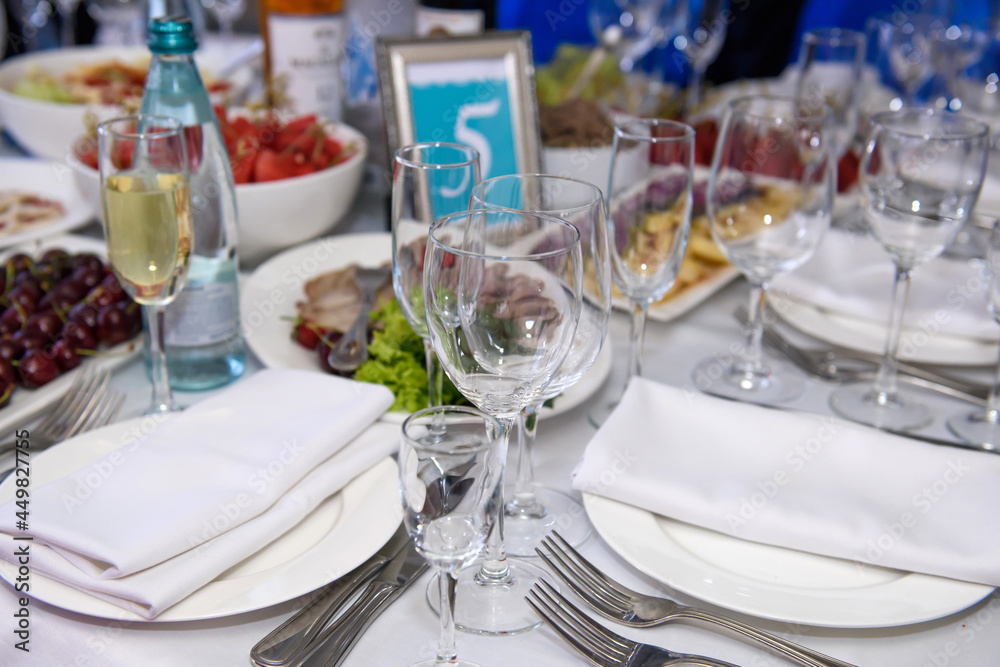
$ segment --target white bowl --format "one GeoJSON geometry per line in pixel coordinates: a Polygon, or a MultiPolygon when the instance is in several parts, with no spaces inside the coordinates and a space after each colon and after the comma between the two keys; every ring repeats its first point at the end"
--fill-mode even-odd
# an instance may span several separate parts
{"type": "MultiPolygon", "coordinates": [[[[149,58],[149,49],[144,47],[102,47],[85,46],[30,53],[14,57],[0,64],[0,119],[4,127],[21,147],[35,155],[59,161],[63,160],[72,143],[84,133],[84,116],[88,111],[94,113],[100,121],[123,115],[123,110],[116,105],[56,103],[24,97],[12,92],[16,84],[34,68],[39,67],[54,75],[66,73],[82,65],[117,59],[126,63],[137,63],[149,58]]],[[[220,68],[224,64],[221,52],[199,52],[195,58],[204,73],[209,73],[220,68]]],[[[249,86],[250,73],[244,70],[239,77],[232,80],[233,85],[227,96],[231,97],[245,91],[249,86]]]]}
{"type": "Polygon", "coordinates": [[[572,178],[591,183],[599,188],[606,199],[612,153],[612,146],[601,146],[574,148],[560,148],[544,147],[542,151],[542,165],[543,173],[572,178]]]}
{"type": "MultiPolygon", "coordinates": [[[[325,234],[341,220],[353,203],[362,179],[368,147],[365,137],[353,128],[341,124],[328,126],[328,133],[342,143],[354,143],[358,148],[357,152],[344,162],[315,173],[269,182],[236,185],[239,235],[239,253],[243,266],[253,266],[279,251],[325,234]]],[[[62,157],[72,167],[76,184],[85,198],[100,211],[100,188],[98,171],[82,163],[71,152],[68,156],[64,153],[62,157]]]]}

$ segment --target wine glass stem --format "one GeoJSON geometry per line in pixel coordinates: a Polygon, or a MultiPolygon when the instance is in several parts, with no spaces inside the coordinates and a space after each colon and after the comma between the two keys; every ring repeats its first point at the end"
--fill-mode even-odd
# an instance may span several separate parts
{"type": "Polygon", "coordinates": [[[437,650],[436,662],[440,665],[454,665],[457,661],[457,652],[455,638],[455,621],[454,617],[456,586],[457,582],[455,576],[447,571],[441,571],[437,579],[439,584],[440,602],[439,606],[441,627],[437,650]]]}
{"type": "Polygon", "coordinates": [[[511,582],[511,576],[507,561],[504,539],[504,504],[503,500],[504,470],[509,439],[515,417],[497,417],[501,430],[496,439],[500,442],[500,450],[496,453],[500,464],[499,476],[497,483],[498,502],[493,504],[494,518],[494,525],[488,536],[485,551],[485,559],[475,578],[477,583],[484,585],[496,585],[505,584],[511,582]]]}
{"type": "Polygon", "coordinates": [[[438,361],[436,353],[434,349],[433,344],[429,338],[424,338],[425,359],[425,363],[428,379],[428,407],[437,407],[442,405],[442,400],[444,376],[443,368],[438,361]]]}
{"type": "Polygon", "coordinates": [[[691,79],[685,101],[685,112],[689,113],[696,109],[701,100],[701,94],[705,73],[704,67],[692,63],[691,79]]]}
{"type": "Polygon", "coordinates": [[[910,286],[911,270],[896,266],[892,291],[891,310],[887,341],[883,359],[876,377],[874,388],[877,403],[883,405],[894,399],[897,391],[897,357],[901,333],[903,316],[910,286]]]}
{"type": "Polygon", "coordinates": [[[164,323],[165,307],[161,305],[144,305],[148,329],[150,349],[152,384],[152,405],[150,409],[153,412],[169,412],[172,407],[172,395],[168,375],[164,339],[164,323]]]}
{"type": "Polygon", "coordinates": [[[758,373],[762,368],[762,341],[764,322],[764,312],[767,287],[766,283],[752,283],[749,290],[748,319],[749,327],[747,345],[743,355],[743,370],[748,373],[758,373]]]}
{"type": "Polygon", "coordinates": [[[520,414],[520,425],[517,452],[517,476],[514,488],[514,499],[505,507],[508,515],[526,516],[531,518],[544,516],[545,508],[539,503],[535,494],[535,487],[532,457],[532,451],[537,430],[537,422],[538,412],[541,406],[541,402],[536,402],[525,407],[520,414]]]}
{"type": "Polygon", "coordinates": [[[648,302],[635,302],[631,324],[630,339],[630,348],[628,372],[626,379],[626,386],[633,377],[641,376],[642,372],[642,355],[643,347],[645,322],[648,306],[648,302]]]}
{"type": "MultiPolygon", "coordinates": [[[[994,378],[994,382],[987,400],[985,412],[985,420],[990,423],[996,423],[1000,422],[1000,358],[999,356],[994,378]]],[[[998,324],[1000,324],[1000,319],[998,319],[998,324]]]]}

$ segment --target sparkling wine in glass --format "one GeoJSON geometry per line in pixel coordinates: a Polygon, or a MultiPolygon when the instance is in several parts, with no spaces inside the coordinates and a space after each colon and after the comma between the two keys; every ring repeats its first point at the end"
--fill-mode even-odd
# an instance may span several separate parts
{"type": "Polygon", "coordinates": [[[456,574],[474,562],[484,547],[494,519],[489,507],[499,502],[500,468],[498,434],[501,428],[494,418],[469,407],[443,406],[429,408],[413,413],[403,423],[399,454],[400,487],[404,513],[404,523],[418,551],[438,573],[439,602],[441,630],[435,659],[421,662],[413,667],[478,667],[473,663],[458,659],[455,641],[454,613],[456,598],[456,574]]]}
{"type": "Polygon", "coordinates": [[[561,535],[572,545],[579,545],[590,535],[591,528],[581,504],[567,494],[535,483],[531,452],[536,438],[538,413],[545,401],[556,398],[577,383],[594,363],[604,343],[611,307],[611,262],[604,200],[599,188],[592,184],[561,176],[530,174],[518,174],[497,177],[480,182],[473,191],[472,208],[503,208],[542,213],[566,220],[579,229],[584,269],[583,295],[580,319],[571,349],[542,396],[521,411],[516,463],[516,476],[512,496],[505,506],[505,541],[508,553],[517,556],[535,556],[534,548],[557,524],[561,535]]]}
{"type": "Polygon", "coordinates": [[[734,361],[729,355],[709,357],[697,366],[692,377],[700,391],[760,404],[778,403],[794,399],[805,389],[802,376],[762,354],[763,310],[766,290],[776,274],[794,269],[812,257],[831,221],[835,171],[829,143],[835,134],[830,111],[825,105],[811,106],[806,101],[788,97],[757,96],[734,99],[729,105],[717,143],[706,196],[706,208],[713,239],[732,264],[744,274],[750,284],[748,340],[734,361]]]}
{"type": "Polygon", "coordinates": [[[859,171],[862,204],[872,232],[895,264],[892,302],[885,351],[874,385],[857,383],[843,387],[831,395],[831,406],[839,414],[849,419],[889,430],[908,430],[927,425],[933,418],[925,405],[898,390],[896,365],[903,317],[912,272],[921,264],[939,255],[952,243],[972,212],[982,185],[989,148],[989,129],[985,124],[963,115],[929,109],[904,109],[875,115],[859,171]]]}
{"type": "Polygon", "coordinates": [[[187,159],[181,124],[176,119],[147,115],[137,115],[108,121],[98,126],[98,154],[101,190],[102,217],[110,264],[121,285],[132,298],[143,306],[151,350],[153,391],[153,400],[147,414],[167,413],[178,410],[172,399],[165,358],[163,320],[165,306],[173,300],[183,287],[193,241],[187,159]]]}
{"type": "MultiPolygon", "coordinates": [[[[570,351],[580,317],[583,274],[579,230],[567,221],[537,213],[499,209],[474,209],[440,218],[430,230],[425,261],[425,304],[428,327],[438,358],[456,387],[476,407],[496,418],[500,424],[501,460],[505,460],[510,432],[521,409],[539,400],[570,351]]],[[[483,563],[473,575],[460,577],[456,621],[459,627],[475,633],[495,635],[515,634],[538,626],[541,622],[524,600],[525,593],[543,572],[527,562],[508,562],[504,542],[503,499],[491,508],[495,514],[495,528],[490,532],[483,563]]]]}
{"type": "Polygon", "coordinates": [[[391,210],[393,277],[394,292],[410,325],[423,338],[428,379],[428,406],[441,405],[443,375],[429,337],[424,306],[423,292],[424,288],[423,271],[427,233],[434,221],[448,214],[467,210],[473,188],[480,179],[479,154],[475,149],[461,144],[430,142],[401,147],[395,154],[391,210]]]}

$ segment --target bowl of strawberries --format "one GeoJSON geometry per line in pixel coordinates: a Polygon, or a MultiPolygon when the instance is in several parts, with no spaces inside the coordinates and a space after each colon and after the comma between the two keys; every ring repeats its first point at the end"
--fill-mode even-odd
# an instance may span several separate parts
{"type": "MultiPolygon", "coordinates": [[[[239,249],[242,265],[253,266],[279,251],[327,233],[347,214],[361,183],[368,146],[364,135],[347,125],[324,122],[311,115],[287,118],[267,110],[252,111],[216,108],[216,113],[229,155],[236,188],[239,230],[239,249]]],[[[100,210],[100,192],[95,133],[91,132],[75,144],[67,159],[80,190],[100,210]]]]}

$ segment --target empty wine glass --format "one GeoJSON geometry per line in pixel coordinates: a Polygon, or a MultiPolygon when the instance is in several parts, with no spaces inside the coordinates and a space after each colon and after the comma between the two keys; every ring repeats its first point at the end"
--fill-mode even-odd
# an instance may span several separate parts
{"type": "Polygon", "coordinates": [[[246,0],[201,0],[202,6],[210,12],[219,24],[220,34],[225,40],[231,40],[233,36],[233,24],[244,14],[246,7],[246,0]]]}
{"type": "MultiPolygon", "coordinates": [[[[430,229],[425,264],[425,305],[429,331],[440,362],[458,389],[469,401],[498,420],[501,430],[501,460],[505,460],[510,431],[520,410],[539,399],[571,348],[580,315],[582,286],[582,261],[579,230],[564,220],[536,213],[498,209],[476,209],[442,217],[430,229]]],[[[498,635],[513,634],[537,627],[541,622],[524,600],[525,593],[543,572],[540,568],[525,562],[509,563],[505,552],[502,500],[491,509],[496,513],[496,524],[489,537],[484,562],[473,576],[460,575],[456,622],[461,628],[477,633],[498,635]]]]}
{"type": "Polygon", "coordinates": [[[915,106],[921,90],[933,76],[934,70],[931,58],[931,34],[945,24],[941,19],[931,15],[907,15],[901,12],[891,14],[888,19],[884,19],[879,25],[887,51],[886,56],[890,70],[903,92],[902,104],[906,106],[915,106]]]}
{"type": "MultiPolygon", "coordinates": [[[[949,429],[965,442],[990,450],[1000,450],[1000,360],[998,360],[995,378],[985,408],[962,413],[952,416],[947,423],[949,429]]],[[[995,222],[991,233],[986,256],[989,274],[988,303],[989,310],[995,321],[1000,325],[1000,223],[995,222]]]]}
{"type": "Polygon", "coordinates": [[[767,287],[776,274],[794,269],[810,259],[831,222],[834,168],[828,144],[834,128],[828,107],[811,108],[795,98],[760,96],[735,99],[729,105],[716,147],[706,195],[706,208],[713,239],[732,264],[744,274],[751,286],[748,313],[749,330],[747,344],[736,359],[710,357],[697,366],[693,375],[696,386],[704,392],[768,405],[793,399],[804,389],[804,380],[785,366],[763,359],[761,345],[763,329],[762,312],[767,287]]]}
{"type": "Polygon", "coordinates": [[[843,387],[832,394],[831,405],[836,412],[849,419],[889,430],[905,430],[920,427],[930,422],[931,416],[925,406],[898,391],[896,362],[903,317],[912,271],[921,264],[939,255],[951,244],[971,213],[981,189],[989,146],[989,130],[985,124],[959,114],[928,109],[905,109],[874,115],[859,173],[862,203],[871,230],[896,265],[892,302],[885,352],[874,385],[858,383],[843,387]]]}
{"type": "Polygon", "coordinates": [[[990,36],[984,25],[964,24],[952,24],[938,27],[930,33],[930,51],[932,65],[935,71],[934,82],[931,87],[931,101],[930,106],[955,111],[962,109],[961,86],[960,75],[968,69],[979,62],[989,46],[990,36]]]}
{"type": "Polygon", "coordinates": [[[631,72],[638,61],[651,51],[662,37],[662,30],[659,24],[660,12],[665,0],[591,0],[589,4],[588,18],[591,30],[601,47],[611,52],[618,60],[620,70],[624,73],[631,72]]]}
{"type": "Polygon", "coordinates": [[[88,12],[97,24],[97,31],[94,40],[95,44],[106,45],[137,45],[143,42],[145,29],[143,8],[138,0],[87,0],[87,8],[88,12]]]}
{"type": "Polygon", "coordinates": [[[503,208],[543,213],[561,218],[573,224],[580,232],[584,271],[583,296],[580,320],[570,351],[543,394],[521,411],[513,497],[505,506],[505,542],[509,555],[534,556],[535,545],[558,524],[559,533],[571,544],[578,545],[589,536],[591,529],[581,505],[568,494],[535,484],[532,451],[536,436],[538,413],[544,402],[557,397],[578,382],[594,363],[604,343],[611,306],[611,265],[604,200],[599,187],[582,181],[553,175],[521,174],[496,177],[479,183],[473,191],[472,208],[503,208]]]}
{"type": "Polygon", "coordinates": [[[391,209],[393,276],[394,292],[410,325],[424,341],[428,386],[428,406],[440,405],[443,376],[428,334],[423,295],[424,283],[423,269],[427,234],[434,220],[451,213],[467,210],[473,188],[480,179],[479,153],[473,148],[459,144],[431,142],[405,146],[396,151],[394,164],[391,209]]]}
{"type": "Polygon", "coordinates": [[[688,113],[701,103],[706,69],[718,56],[724,43],[729,21],[726,17],[729,13],[730,0],[671,0],[664,5],[664,23],[669,26],[667,32],[672,38],[674,47],[685,56],[692,70],[685,99],[685,109],[688,113]]]}
{"type": "Polygon", "coordinates": [[[860,105],[863,90],[861,85],[866,51],[864,33],[832,27],[808,31],[803,36],[799,62],[799,70],[795,96],[810,105],[821,106],[825,103],[832,111],[834,133],[830,138],[829,144],[834,160],[839,160],[850,146],[857,131],[860,105]]]}
{"type": "Polygon", "coordinates": [[[608,216],[615,281],[622,292],[633,304],[633,310],[627,377],[626,382],[641,373],[642,346],[646,315],[649,305],[665,296],[674,283],[686,250],[693,200],[694,131],[690,126],[669,120],[643,119],[626,121],[615,126],[608,190],[610,194],[608,216]]]}
{"type": "Polygon", "coordinates": [[[414,413],[404,420],[398,458],[401,495],[404,511],[404,522],[417,550],[438,573],[441,627],[436,658],[418,663],[415,667],[478,667],[473,663],[457,658],[454,617],[457,572],[474,562],[482,550],[492,526],[491,505],[498,503],[500,472],[497,436],[501,428],[494,418],[469,407],[444,406],[429,408],[414,413]]]}

